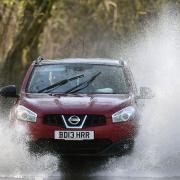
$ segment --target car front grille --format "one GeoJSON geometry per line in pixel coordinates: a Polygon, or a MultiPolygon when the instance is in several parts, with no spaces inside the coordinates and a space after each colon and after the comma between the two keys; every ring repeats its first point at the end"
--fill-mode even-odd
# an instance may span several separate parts
{"type": "MultiPolygon", "coordinates": [[[[68,118],[75,115],[68,115],[56,114],[48,114],[50,115],[45,115],[43,119],[43,123],[47,125],[59,126],[62,127],[66,128],[66,126],[63,120],[62,116],[64,116],[64,121],[65,119],[66,123],[70,123],[68,122],[68,118]]],[[[102,115],[87,115],[87,119],[86,117],[85,121],[83,125],[83,128],[88,127],[98,126],[105,125],[106,123],[106,117],[102,115]]],[[[77,116],[81,119],[80,120],[79,124],[81,124],[83,120],[86,115],[76,115],[74,116],[77,116]]],[[[71,125],[71,127],[76,127],[76,125],[71,125]]]]}

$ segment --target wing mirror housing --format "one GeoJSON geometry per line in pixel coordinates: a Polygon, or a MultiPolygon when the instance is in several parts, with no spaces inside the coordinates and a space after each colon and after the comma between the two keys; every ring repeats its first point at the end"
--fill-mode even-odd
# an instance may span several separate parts
{"type": "Polygon", "coordinates": [[[148,87],[140,87],[140,92],[138,97],[136,98],[141,99],[151,99],[155,96],[152,90],[148,87]]]}
{"type": "Polygon", "coordinates": [[[15,85],[7,85],[9,86],[2,87],[0,90],[0,95],[4,97],[12,97],[16,98],[20,96],[18,95],[17,94],[17,90],[15,85]]]}

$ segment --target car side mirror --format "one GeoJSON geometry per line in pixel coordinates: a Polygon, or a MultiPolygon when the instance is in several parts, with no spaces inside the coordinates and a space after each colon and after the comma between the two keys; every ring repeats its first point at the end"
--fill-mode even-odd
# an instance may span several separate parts
{"type": "Polygon", "coordinates": [[[140,92],[138,98],[139,99],[152,99],[154,97],[154,93],[152,91],[149,87],[140,87],[140,92]]]}
{"type": "Polygon", "coordinates": [[[9,86],[2,87],[0,90],[0,95],[4,97],[19,97],[16,93],[16,86],[14,85],[7,85],[9,86]]]}

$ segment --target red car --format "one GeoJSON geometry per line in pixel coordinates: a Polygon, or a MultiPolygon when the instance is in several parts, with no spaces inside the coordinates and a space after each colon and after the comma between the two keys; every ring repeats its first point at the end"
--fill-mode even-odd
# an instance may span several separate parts
{"type": "Polygon", "coordinates": [[[138,130],[138,108],[136,103],[138,98],[145,98],[147,95],[148,88],[141,88],[140,97],[137,93],[136,87],[129,69],[124,61],[105,59],[73,59],[51,60],[46,60],[39,58],[31,64],[23,81],[19,95],[16,94],[16,86],[11,85],[1,88],[0,95],[7,97],[16,97],[17,101],[11,110],[10,117],[14,125],[25,125],[28,129],[28,133],[31,138],[31,142],[42,149],[52,149],[61,154],[70,155],[70,154],[81,155],[112,155],[120,153],[123,149],[127,150],[133,148],[134,140],[138,130]]]}

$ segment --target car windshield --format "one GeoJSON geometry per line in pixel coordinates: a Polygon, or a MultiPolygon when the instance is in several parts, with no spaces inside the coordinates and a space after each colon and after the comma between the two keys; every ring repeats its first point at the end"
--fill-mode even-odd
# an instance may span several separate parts
{"type": "Polygon", "coordinates": [[[26,89],[27,93],[73,93],[71,92],[90,94],[126,94],[129,90],[124,73],[123,68],[120,66],[99,65],[93,64],[56,64],[54,65],[43,65],[35,66],[26,89]]]}

